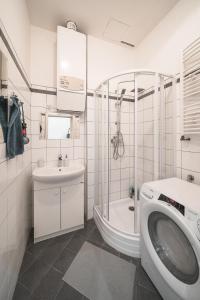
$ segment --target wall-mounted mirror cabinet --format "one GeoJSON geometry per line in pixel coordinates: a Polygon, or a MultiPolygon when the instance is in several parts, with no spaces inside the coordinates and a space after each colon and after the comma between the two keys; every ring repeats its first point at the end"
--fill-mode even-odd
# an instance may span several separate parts
{"type": "Polygon", "coordinates": [[[58,113],[49,113],[45,114],[41,114],[40,133],[40,138],[43,139],[48,139],[52,140],[58,139],[63,140],[73,138],[79,138],[80,132],[80,117],[78,116],[68,114],[58,113]]]}

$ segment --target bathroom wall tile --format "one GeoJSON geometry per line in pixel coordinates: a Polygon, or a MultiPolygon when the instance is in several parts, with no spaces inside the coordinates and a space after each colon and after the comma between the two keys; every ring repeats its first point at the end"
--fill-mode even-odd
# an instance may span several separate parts
{"type": "Polygon", "coordinates": [[[6,145],[7,144],[3,143],[1,144],[0,145],[0,163],[4,162],[6,159],[6,145]]]}
{"type": "Polygon", "coordinates": [[[88,96],[87,97],[87,108],[90,109],[95,109],[95,101],[94,97],[88,96]]]}
{"type": "Polygon", "coordinates": [[[10,159],[7,163],[7,170],[8,178],[7,176],[8,180],[8,184],[9,184],[15,179],[17,172],[16,157],[12,159],[10,159]]]}
{"type": "Polygon", "coordinates": [[[0,227],[1,225],[5,220],[7,216],[7,191],[6,191],[2,193],[1,192],[0,203],[0,227]]]}
{"type": "Polygon", "coordinates": [[[37,106],[41,107],[46,108],[47,100],[46,94],[36,93],[32,93],[31,96],[31,106],[37,106]]]}
{"type": "Polygon", "coordinates": [[[41,113],[46,113],[46,108],[36,106],[32,106],[31,109],[31,120],[34,121],[40,121],[41,119],[41,113]]]}
{"type": "MultiPolygon", "coordinates": [[[[73,160],[74,158],[74,148],[72,147],[69,147],[65,148],[61,148],[61,153],[64,159],[66,156],[67,154],[67,158],[70,160],[73,160]]],[[[81,158],[83,157],[79,157],[77,158],[81,158]]]]}
{"type": "Polygon", "coordinates": [[[55,161],[58,160],[58,157],[61,153],[60,148],[48,148],[47,151],[47,155],[46,153],[47,157],[47,162],[51,161],[55,161]]]}
{"type": "Polygon", "coordinates": [[[153,107],[153,99],[152,95],[149,96],[142,99],[144,100],[142,100],[144,104],[144,110],[148,109],[153,107]]]}
{"type": "Polygon", "coordinates": [[[74,147],[84,147],[84,143],[85,135],[80,135],[80,138],[78,139],[73,139],[73,143],[74,147]]]}
{"type": "Polygon", "coordinates": [[[32,135],[32,148],[45,148],[47,143],[45,142],[48,142],[44,139],[41,139],[39,135],[32,135]]]}
{"type": "Polygon", "coordinates": [[[120,171],[120,178],[123,179],[129,179],[130,175],[130,174],[129,170],[130,172],[129,168],[122,168],[120,171]]]}
{"type": "Polygon", "coordinates": [[[110,175],[110,181],[119,181],[120,179],[120,169],[113,169],[115,170],[111,170],[110,175]]]}
{"type": "Polygon", "coordinates": [[[185,169],[190,170],[195,172],[199,172],[200,160],[200,153],[190,152],[183,151],[182,154],[182,168],[185,169]]]}
{"type": "Polygon", "coordinates": [[[73,147],[73,139],[68,139],[64,140],[61,140],[61,148],[64,147],[64,148],[69,147],[73,147]]]}
{"type": "Polygon", "coordinates": [[[92,109],[87,109],[87,121],[90,122],[94,122],[95,121],[95,117],[94,110],[92,109]]]}
{"type": "Polygon", "coordinates": [[[47,105],[48,109],[51,109],[49,110],[54,109],[55,109],[57,104],[57,97],[54,95],[48,95],[46,96],[47,98],[47,105]]]}
{"type": "Polygon", "coordinates": [[[115,201],[120,199],[121,198],[120,195],[120,190],[119,192],[111,193],[110,196],[110,201],[115,201]]]}
{"type": "Polygon", "coordinates": [[[153,109],[149,108],[151,109],[148,109],[144,110],[144,121],[152,121],[153,119],[153,109]]]}
{"type": "Polygon", "coordinates": [[[1,266],[0,271],[0,282],[1,280],[0,291],[1,299],[7,299],[8,289],[9,289],[8,282],[8,258],[7,239],[7,219],[3,219],[5,220],[0,224],[0,263],[1,266]]]}
{"type": "MultiPolygon", "coordinates": [[[[61,145],[61,140],[54,139],[56,140],[53,139],[51,140],[52,139],[47,139],[46,142],[46,147],[49,148],[59,148],[61,145]]],[[[47,150],[48,152],[48,149],[47,150]]]]}
{"type": "Polygon", "coordinates": [[[94,136],[95,132],[95,126],[93,122],[87,122],[87,133],[89,134],[93,134],[94,136]]]}
{"type": "Polygon", "coordinates": [[[0,193],[6,189],[7,185],[7,161],[6,161],[0,164],[0,193]]]}
{"type": "Polygon", "coordinates": [[[75,159],[84,158],[84,148],[82,147],[74,147],[74,151],[73,156],[74,154],[73,158],[75,159]]]}
{"type": "Polygon", "coordinates": [[[194,183],[200,185],[200,172],[195,172],[190,170],[180,169],[180,173],[179,174],[183,180],[187,180],[187,176],[190,175],[192,175],[194,178],[194,183]]]}
{"type": "Polygon", "coordinates": [[[40,149],[34,149],[34,151],[32,151],[32,161],[33,163],[37,163],[38,160],[42,160],[46,161],[46,148],[42,148],[40,149]]]}
{"type": "Polygon", "coordinates": [[[95,173],[88,173],[88,185],[94,185],[95,183],[95,173]]]}
{"type": "Polygon", "coordinates": [[[95,157],[95,149],[91,147],[87,149],[88,157],[88,159],[94,159],[95,157]]]}
{"type": "Polygon", "coordinates": [[[40,123],[39,121],[31,121],[31,133],[34,134],[39,135],[40,123]]]}
{"type": "MultiPolygon", "coordinates": [[[[6,158],[6,144],[0,144],[0,190],[1,194],[0,201],[0,283],[0,299],[12,299],[12,295],[16,284],[19,269],[24,252],[24,248],[20,246],[25,244],[28,237],[31,221],[30,208],[25,205],[31,201],[30,191],[27,192],[27,186],[29,190],[31,179],[31,174],[27,172],[26,176],[23,175],[31,164],[31,156],[28,155],[31,153],[31,143],[25,146],[25,152],[21,155],[16,156],[14,159],[10,159],[6,158]],[[20,185],[21,194],[17,193],[16,187],[18,184],[19,177],[24,184],[20,185]],[[13,222],[12,233],[12,237],[10,234],[10,228],[11,220],[13,222]],[[24,163],[27,156],[26,164],[24,163]]],[[[24,104],[24,111],[26,122],[28,126],[27,131],[30,138],[31,138],[30,129],[31,129],[30,122],[31,115],[30,94],[31,94],[21,76],[6,48],[3,42],[0,45],[9,62],[8,67],[8,82],[11,92],[14,92],[24,104]]]]}

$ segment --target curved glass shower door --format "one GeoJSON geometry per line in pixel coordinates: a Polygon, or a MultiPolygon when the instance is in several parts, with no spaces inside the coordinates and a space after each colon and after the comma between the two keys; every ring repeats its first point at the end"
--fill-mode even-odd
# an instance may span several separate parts
{"type": "Polygon", "coordinates": [[[111,227],[119,232],[128,236],[138,234],[139,232],[139,192],[142,185],[145,182],[167,177],[174,176],[175,164],[175,142],[174,115],[170,115],[170,105],[174,108],[174,82],[173,77],[145,70],[140,70],[121,74],[110,78],[102,83],[95,92],[95,185],[95,207],[103,219],[108,222],[111,227]]]}

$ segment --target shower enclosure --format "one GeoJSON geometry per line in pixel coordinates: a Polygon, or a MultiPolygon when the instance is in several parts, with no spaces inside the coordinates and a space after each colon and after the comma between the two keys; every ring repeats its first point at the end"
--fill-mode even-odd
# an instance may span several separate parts
{"type": "Polygon", "coordinates": [[[169,75],[154,72],[147,70],[132,70],[111,77],[100,84],[95,91],[95,177],[95,193],[94,216],[95,221],[102,235],[106,242],[118,250],[125,254],[136,257],[140,256],[139,242],[140,238],[140,220],[139,193],[141,185],[145,182],[174,176],[176,171],[175,157],[176,153],[175,106],[175,79],[169,75]]]}

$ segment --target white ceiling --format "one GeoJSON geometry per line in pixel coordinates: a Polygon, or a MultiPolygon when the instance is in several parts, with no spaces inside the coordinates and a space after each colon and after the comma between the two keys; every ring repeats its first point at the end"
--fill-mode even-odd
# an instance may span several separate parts
{"type": "Polygon", "coordinates": [[[74,20],[78,26],[79,31],[92,35],[96,37],[116,43],[118,43],[122,40],[137,45],[159,22],[179,0],[27,0],[30,15],[32,24],[46,29],[55,31],[57,25],[64,25],[65,20],[74,20]]]}

